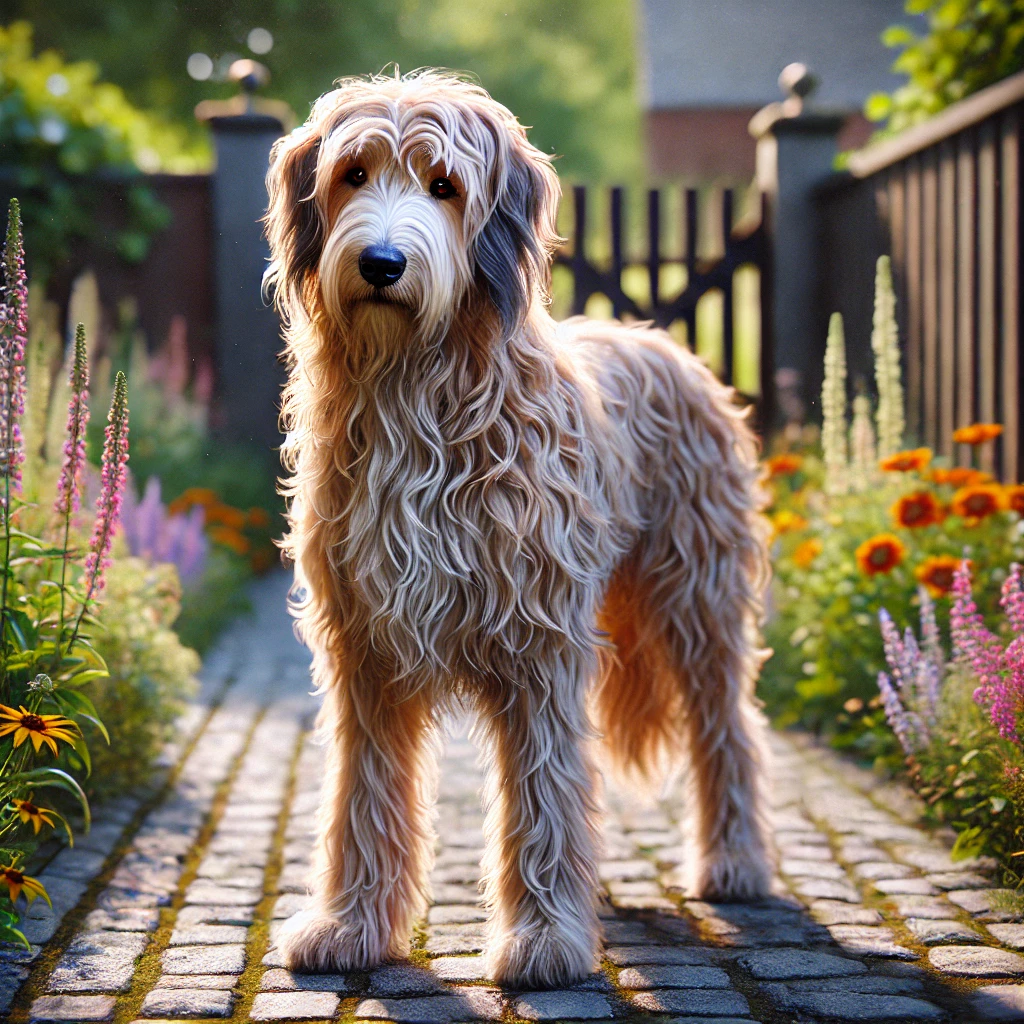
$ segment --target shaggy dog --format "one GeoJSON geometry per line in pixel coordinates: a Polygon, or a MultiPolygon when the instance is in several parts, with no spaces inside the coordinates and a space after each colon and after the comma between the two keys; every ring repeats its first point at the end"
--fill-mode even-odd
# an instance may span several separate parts
{"type": "Polygon", "coordinates": [[[578,318],[556,325],[545,307],[560,187],[548,157],[532,146],[515,117],[480,88],[450,75],[422,71],[411,76],[347,80],[318,100],[307,123],[277,143],[272,154],[266,224],[273,259],[266,275],[285,323],[290,376],[283,397],[291,529],[286,543],[302,591],[295,608],[300,636],[313,652],[313,676],[325,698],[320,724],[327,748],[312,906],[287,922],[278,942],[290,967],[307,972],[363,968],[404,955],[428,898],[439,722],[454,705],[472,707],[490,755],[483,888],[489,913],[489,967],[494,980],[516,986],[566,984],[593,971],[598,947],[595,774],[588,747],[596,732],[617,766],[650,779],[686,750],[690,767],[690,892],[707,899],[756,898],[768,893],[771,873],[762,816],[762,726],[752,693],[759,662],[755,631],[766,574],[765,540],[757,505],[755,441],[729,389],[663,331],[578,318]]]}

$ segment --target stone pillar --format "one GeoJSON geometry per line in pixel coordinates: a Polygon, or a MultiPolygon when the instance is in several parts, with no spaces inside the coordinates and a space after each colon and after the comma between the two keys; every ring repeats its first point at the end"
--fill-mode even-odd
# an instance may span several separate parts
{"type": "Polygon", "coordinates": [[[270,254],[260,221],[268,206],[265,182],[271,145],[285,131],[279,118],[257,112],[208,118],[215,140],[216,164],[212,182],[216,327],[216,348],[220,430],[228,439],[276,448],[281,442],[277,424],[280,389],[284,376],[277,357],[282,345],[277,313],[262,301],[262,277],[270,254]]]}
{"type": "Polygon", "coordinates": [[[768,198],[772,228],[772,281],[771,312],[773,323],[776,409],[784,424],[817,417],[827,323],[818,321],[816,297],[819,285],[817,230],[814,191],[833,174],[837,148],[837,138],[847,114],[810,108],[804,100],[816,84],[805,67],[791,64],[780,77],[780,85],[790,94],[786,100],[766,106],[750,122],[750,132],[757,140],[757,182],[768,198]]]}

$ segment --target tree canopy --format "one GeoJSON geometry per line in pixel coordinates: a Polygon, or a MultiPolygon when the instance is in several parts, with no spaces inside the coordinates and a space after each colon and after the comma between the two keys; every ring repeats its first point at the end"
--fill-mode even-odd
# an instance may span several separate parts
{"type": "Polygon", "coordinates": [[[341,76],[370,73],[396,62],[403,71],[430,64],[468,71],[521,118],[538,147],[561,156],[557,166],[563,175],[591,179],[623,179],[640,167],[639,118],[634,86],[634,28],[632,0],[244,0],[8,0],[10,15],[33,23],[38,48],[54,47],[69,59],[96,61],[103,78],[122,87],[133,104],[184,124],[195,139],[202,135],[191,114],[198,100],[233,95],[236,87],[215,78],[197,82],[188,75],[185,64],[193,53],[207,54],[222,69],[231,57],[254,56],[270,68],[273,78],[266,95],[286,100],[302,120],[312,101],[341,76]],[[270,32],[274,44],[268,53],[250,53],[247,42],[254,27],[270,32]]]}

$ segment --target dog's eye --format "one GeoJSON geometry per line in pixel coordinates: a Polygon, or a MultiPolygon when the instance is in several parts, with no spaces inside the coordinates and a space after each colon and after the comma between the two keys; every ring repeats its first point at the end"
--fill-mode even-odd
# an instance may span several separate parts
{"type": "Polygon", "coordinates": [[[344,180],[349,184],[355,187],[360,186],[366,182],[367,178],[367,174],[364,168],[360,167],[354,167],[345,174],[344,180]]]}
{"type": "Polygon", "coordinates": [[[451,180],[445,177],[440,177],[433,180],[430,185],[430,194],[436,198],[444,200],[454,198],[458,196],[458,192],[451,180]]]}

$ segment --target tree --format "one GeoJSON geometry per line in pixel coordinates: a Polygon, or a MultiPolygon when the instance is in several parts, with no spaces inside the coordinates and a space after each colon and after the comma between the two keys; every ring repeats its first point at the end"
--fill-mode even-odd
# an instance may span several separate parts
{"type": "Polygon", "coordinates": [[[39,46],[56,48],[69,58],[97,61],[104,77],[121,86],[133,103],[184,124],[194,139],[203,136],[191,113],[198,100],[233,95],[235,86],[217,80],[193,81],[185,71],[191,53],[206,53],[223,69],[231,56],[248,56],[247,40],[253,27],[267,29],[273,37],[273,49],[259,57],[274,75],[267,94],[286,100],[303,119],[312,101],[340,76],[377,71],[394,62],[406,71],[426,64],[468,71],[530,126],[533,142],[546,151],[561,154],[559,172],[592,180],[628,177],[640,168],[639,117],[634,93],[633,16],[631,0],[270,0],[11,0],[4,6],[35,25],[39,46]]]}
{"type": "Polygon", "coordinates": [[[894,72],[908,75],[908,82],[891,94],[875,93],[868,100],[864,111],[870,120],[886,122],[882,135],[894,134],[934,115],[951,104],[1024,68],[1024,0],[906,0],[906,13],[927,16],[929,31],[920,36],[905,25],[897,25],[887,29],[882,38],[885,45],[902,50],[893,67],[894,72]]]}

